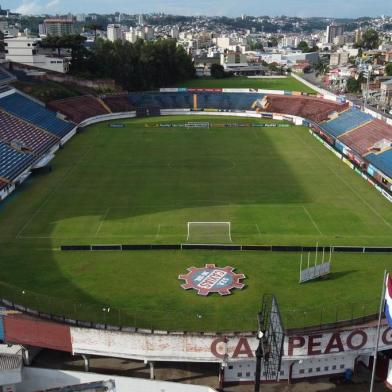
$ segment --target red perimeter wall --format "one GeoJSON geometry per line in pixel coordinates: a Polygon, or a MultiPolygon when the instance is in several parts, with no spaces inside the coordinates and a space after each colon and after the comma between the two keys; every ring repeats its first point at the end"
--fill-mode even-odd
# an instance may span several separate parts
{"type": "Polygon", "coordinates": [[[33,318],[22,314],[11,314],[4,317],[5,343],[10,343],[35,346],[69,352],[72,352],[72,346],[69,326],[33,318]]]}

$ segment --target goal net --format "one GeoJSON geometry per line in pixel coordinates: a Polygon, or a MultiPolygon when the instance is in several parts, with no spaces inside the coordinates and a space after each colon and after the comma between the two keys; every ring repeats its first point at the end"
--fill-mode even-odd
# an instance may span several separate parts
{"type": "Polygon", "coordinates": [[[231,222],[187,222],[187,242],[195,244],[219,244],[230,243],[232,242],[231,235],[231,222]]]}

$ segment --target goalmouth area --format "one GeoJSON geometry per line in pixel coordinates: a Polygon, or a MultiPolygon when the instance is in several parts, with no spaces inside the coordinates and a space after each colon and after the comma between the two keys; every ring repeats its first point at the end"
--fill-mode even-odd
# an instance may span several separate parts
{"type": "MultiPolygon", "coordinates": [[[[255,318],[263,292],[275,292],[288,326],[325,322],[336,317],[337,305],[342,315],[376,314],[379,279],[385,266],[392,261],[388,255],[336,255],[330,280],[298,286],[299,254],[272,254],[208,251],[100,252],[60,252],[60,245],[83,244],[150,244],[199,243],[211,235],[211,243],[278,245],[325,245],[391,246],[392,231],[392,208],[384,198],[315,139],[306,127],[287,125],[283,127],[265,126],[236,127],[237,118],[200,116],[199,120],[210,123],[210,128],[187,127],[154,127],[156,123],[178,124],[195,121],[195,117],[179,116],[116,121],[125,125],[121,128],[111,128],[107,122],[88,127],[57,155],[51,174],[40,174],[28,180],[23,187],[0,207],[0,241],[2,247],[0,261],[3,273],[2,291],[15,294],[20,287],[24,289],[17,294],[21,300],[72,309],[66,301],[56,299],[63,298],[77,306],[71,311],[94,315],[98,310],[105,319],[142,327],[197,330],[251,330],[255,328],[255,318]],[[207,264],[231,265],[246,276],[246,288],[223,299],[215,296],[200,298],[192,293],[181,290],[177,277],[189,267],[207,264]],[[213,232],[205,222],[216,222],[213,232]],[[222,123],[233,124],[227,127],[217,126],[222,123]]],[[[241,123],[277,124],[272,120],[240,119],[241,123]]]]}

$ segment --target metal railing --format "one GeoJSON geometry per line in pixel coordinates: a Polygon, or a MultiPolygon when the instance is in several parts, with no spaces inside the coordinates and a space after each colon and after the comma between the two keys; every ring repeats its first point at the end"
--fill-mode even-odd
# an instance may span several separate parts
{"type": "MultiPolygon", "coordinates": [[[[142,308],[116,308],[112,306],[95,303],[83,303],[66,299],[53,297],[22,289],[0,281],[0,298],[3,305],[44,319],[49,319],[74,325],[103,329],[124,330],[132,331],[138,329],[166,331],[208,332],[241,331],[257,331],[257,320],[256,316],[259,309],[255,309],[246,314],[242,311],[237,313],[235,308],[228,312],[216,311],[205,306],[195,307],[191,309],[175,308],[158,311],[142,308]]],[[[330,304],[308,309],[288,309],[283,306],[280,310],[285,328],[296,329],[296,328],[317,327],[343,321],[359,321],[377,313],[379,299],[365,301],[367,302],[330,304]]]]}

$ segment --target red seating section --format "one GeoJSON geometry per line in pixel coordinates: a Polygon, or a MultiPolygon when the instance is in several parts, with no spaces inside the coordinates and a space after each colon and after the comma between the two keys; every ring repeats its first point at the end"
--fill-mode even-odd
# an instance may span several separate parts
{"type": "Polygon", "coordinates": [[[388,125],[384,122],[376,119],[352,131],[348,132],[340,137],[339,138],[343,143],[362,155],[366,154],[373,145],[383,139],[387,139],[392,141],[392,127],[388,125]]]}
{"type": "Polygon", "coordinates": [[[84,120],[95,116],[108,114],[109,112],[100,101],[96,98],[92,96],[83,96],[79,97],[76,97],[53,101],[48,104],[48,107],[65,115],[72,121],[76,123],[80,123],[84,120]]]}
{"type": "Polygon", "coordinates": [[[348,108],[348,104],[342,104],[313,97],[295,96],[270,95],[266,97],[268,103],[266,108],[262,109],[269,112],[287,114],[289,114],[309,119],[315,122],[321,122],[327,120],[329,115],[334,112],[340,112],[348,108]]]}
{"type": "Polygon", "coordinates": [[[58,138],[52,134],[37,127],[3,111],[0,111],[0,139],[9,144],[13,141],[17,140],[24,143],[26,147],[35,154],[40,155],[44,153],[58,141],[58,138]]]}
{"type": "Polygon", "coordinates": [[[122,95],[112,95],[104,96],[102,99],[111,110],[113,112],[127,112],[136,110],[129,100],[128,95],[120,94],[122,95]]]}

